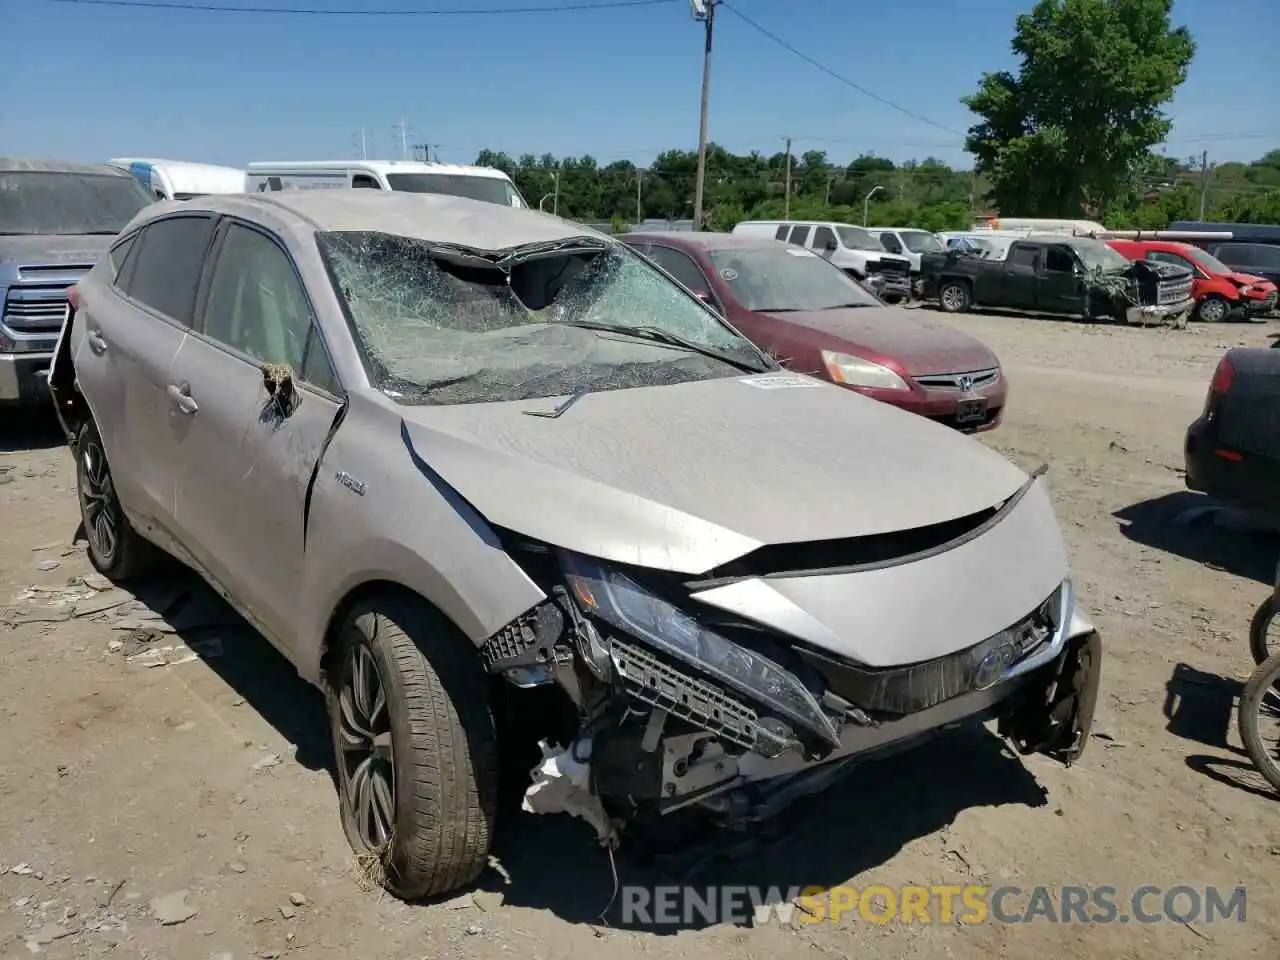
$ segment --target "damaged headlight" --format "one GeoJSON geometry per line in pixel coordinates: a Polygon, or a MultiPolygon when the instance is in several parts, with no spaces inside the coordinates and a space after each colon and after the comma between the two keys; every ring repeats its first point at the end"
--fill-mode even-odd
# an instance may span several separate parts
{"type": "Polygon", "coordinates": [[[687,663],[823,737],[834,745],[840,744],[838,730],[810,692],[796,676],[764,656],[732,642],[700,625],[694,618],[641,587],[634,580],[587,557],[562,551],[560,555],[566,578],[578,601],[591,613],[633,637],[687,663]]]}

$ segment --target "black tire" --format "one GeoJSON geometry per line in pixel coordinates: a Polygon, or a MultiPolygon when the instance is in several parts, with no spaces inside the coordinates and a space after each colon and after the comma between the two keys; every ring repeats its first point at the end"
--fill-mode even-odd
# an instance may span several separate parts
{"type": "Polygon", "coordinates": [[[944,312],[955,313],[967,312],[971,309],[973,300],[971,289],[968,284],[962,281],[951,280],[942,282],[938,295],[940,306],[944,312]]]}
{"type": "Polygon", "coordinates": [[[124,513],[118,498],[100,434],[93,420],[89,419],[81,428],[75,443],[77,491],[83,527],[88,544],[87,555],[95,570],[114,581],[123,582],[138,576],[153,566],[159,551],[135,530],[124,513]]]}
{"type": "Polygon", "coordinates": [[[1268,649],[1268,628],[1280,609],[1274,594],[1260,604],[1252,619],[1249,632],[1250,648],[1251,654],[1256,664],[1260,664],[1267,660],[1271,655],[1280,653],[1280,644],[1273,649],[1268,649]]]}
{"type": "Polygon", "coordinates": [[[1199,301],[1195,307],[1194,314],[1196,319],[1203,322],[1222,322],[1226,320],[1230,310],[1230,305],[1223,297],[1216,295],[1210,295],[1199,301]]]}
{"type": "Polygon", "coordinates": [[[451,623],[425,602],[389,593],[358,604],[345,618],[335,637],[337,655],[327,691],[343,826],[348,839],[372,880],[403,900],[418,900],[443,894],[472,882],[486,865],[498,808],[499,764],[496,728],[488,700],[487,676],[473,648],[451,623]],[[344,703],[349,719],[358,720],[357,664],[374,668],[383,695],[384,717],[372,706],[363,729],[373,733],[361,748],[355,724],[344,720],[344,703]],[[368,810],[360,807],[360,781],[368,780],[368,810]]]}
{"type": "Polygon", "coordinates": [[[1280,712],[1280,653],[1260,664],[1247,683],[1241,696],[1238,709],[1238,724],[1240,735],[1248,755],[1261,774],[1275,789],[1280,790],[1280,756],[1276,756],[1276,747],[1269,748],[1262,740],[1258,722],[1263,710],[1280,712]]]}

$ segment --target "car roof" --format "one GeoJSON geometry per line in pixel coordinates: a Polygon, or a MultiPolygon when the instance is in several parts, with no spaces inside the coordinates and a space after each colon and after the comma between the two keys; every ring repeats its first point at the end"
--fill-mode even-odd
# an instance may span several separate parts
{"type": "Polygon", "coordinates": [[[338,160],[334,161],[256,161],[249,163],[246,169],[250,173],[262,174],[293,169],[308,171],[329,171],[362,170],[384,174],[401,173],[412,173],[442,175],[462,175],[509,180],[508,175],[500,169],[484,166],[415,161],[338,160]]]}
{"type": "MultiPolygon", "coordinates": [[[[201,208],[255,219],[270,209],[288,211],[305,220],[314,232],[366,231],[393,234],[430,243],[446,243],[483,251],[495,251],[536,242],[553,242],[578,236],[609,243],[611,238],[588,227],[532,210],[448,195],[350,189],[331,190],[289,190],[255,194],[210,196],[199,198],[201,208]]],[[[185,201],[182,209],[191,209],[192,201],[185,201]]]]}
{"type": "Polygon", "coordinates": [[[107,164],[89,164],[50,158],[26,157],[0,157],[0,172],[44,172],[89,175],[132,176],[128,172],[107,164]]]}
{"type": "Polygon", "coordinates": [[[661,242],[672,246],[705,251],[724,249],[776,249],[781,243],[774,238],[721,232],[658,231],[622,235],[624,240],[649,241],[661,242]]]}

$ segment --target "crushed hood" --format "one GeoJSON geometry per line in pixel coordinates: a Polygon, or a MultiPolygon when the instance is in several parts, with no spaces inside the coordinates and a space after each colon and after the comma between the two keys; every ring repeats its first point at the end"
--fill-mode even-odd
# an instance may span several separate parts
{"type": "Polygon", "coordinates": [[[49,236],[0,236],[0,263],[24,266],[47,266],[67,264],[92,265],[113,240],[115,236],[99,235],[49,236]]]}
{"type": "Polygon", "coordinates": [[[1271,281],[1261,276],[1238,272],[1233,272],[1226,275],[1228,279],[1235,283],[1254,287],[1275,285],[1271,281]]]}
{"type": "Polygon", "coordinates": [[[808,377],[777,373],[646,388],[622,389],[585,395],[556,418],[528,416],[523,410],[551,411],[558,398],[502,403],[403,407],[403,440],[424,474],[449,484],[490,523],[565,548],[614,561],[699,575],[767,544],[807,542],[878,534],[924,526],[976,513],[1006,500],[1025,482],[1027,474],[979,442],[926,419],[808,377]]]}
{"type": "Polygon", "coordinates": [[[766,314],[775,322],[794,325],[839,339],[847,346],[824,344],[826,348],[846,351],[873,361],[872,353],[897,360],[909,376],[949,373],[961,373],[992,369],[999,366],[996,356],[986,345],[968,334],[942,323],[917,317],[919,311],[908,311],[898,307],[863,307],[850,309],[766,314]]]}

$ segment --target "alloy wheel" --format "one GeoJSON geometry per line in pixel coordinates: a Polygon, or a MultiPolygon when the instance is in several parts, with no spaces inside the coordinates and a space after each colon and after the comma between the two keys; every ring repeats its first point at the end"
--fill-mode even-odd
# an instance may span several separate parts
{"type": "Polygon", "coordinates": [[[1224,317],[1226,313],[1226,304],[1220,300],[1214,299],[1210,299],[1203,303],[1201,310],[1201,317],[1206,322],[1220,322],[1224,317]]]}
{"type": "Polygon", "coordinates": [[[98,556],[105,564],[111,564],[119,545],[120,533],[118,521],[119,507],[105,454],[97,441],[85,444],[80,451],[81,463],[80,492],[85,533],[98,556]]]}
{"type": "Polygon", "coordinates": [[[395,819],[395,780],[390,720],[385,687],[374,656],[366,644],[357,642],[351,646],[345,659],[339,691],[339,723],[338,740],[344,797],[361,842],[370,853],[381,855],[388,847],[394,835],[395,819]]]}
{"type": "Polygon", "coordinates": [[[944,305],[949,309],[953,311],[959,310],[963,305],[964,300],[962,292],[959,287],[953,285],[947,287],[942,293],[942,300],[944,305]]]}

